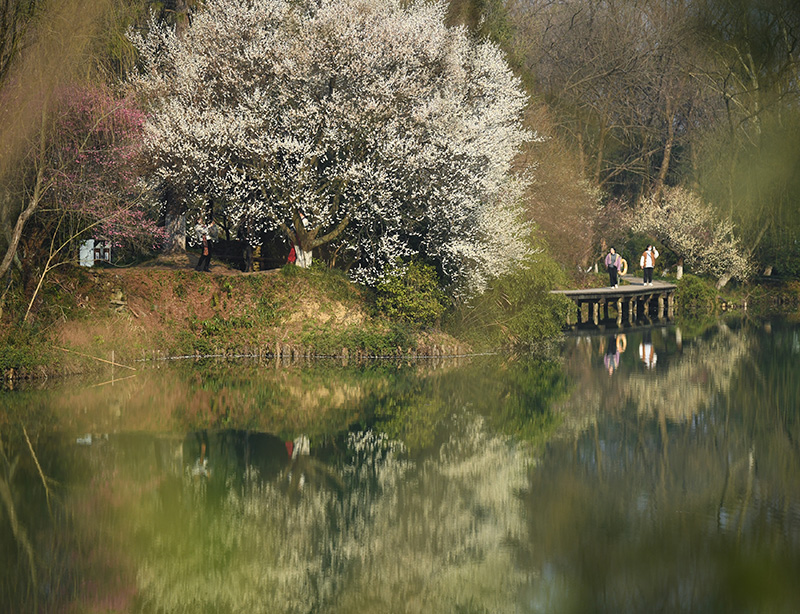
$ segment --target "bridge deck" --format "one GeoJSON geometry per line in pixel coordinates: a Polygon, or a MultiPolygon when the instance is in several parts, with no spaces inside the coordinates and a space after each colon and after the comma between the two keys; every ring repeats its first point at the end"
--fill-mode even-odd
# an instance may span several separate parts
{"type": "Polygon", "coordinates": [[[575,290],[553,290],[552,293],[557,294],[562,294],[574,300],[578,299],[587,301],[596,300],[610,300],[614,297],[642,297],[652,294],[669,293],[673,292],[677,289],[677,285],[655,280],[652,285],[644,286],[641,279],[633,276],[625,276],[621,278],[629,284],[621,284],[616,288],[608,287],[590,288],[575,290]]]}
{"type": "MultiPolygon", "coordinates": [[[[655,280],[652,285],[645,286],[640,278],[625,275],[621,280],[629,283],[620,285],[616,288],[611,287],[591,288],[575,290],[555,290],[550,292],[563,295],[575,302],[577,309],[577,325],[587,324],[600,325],[601,320],[615,320],[618,326],[625,321],[632,324],[634,320],[643,320],[650,321],[654,317],[659,321],[664,320],[665,310],[668,319],[672,319],[673,305],[673,298],[677,285],[655,280]],[[610,318],[609,307],[616,309],[616,318],[610,318]],[[584,304],[588,305],[588,312],[584,321],[583,308],[584,304]],[[601,317],[600,310],[601,305],[604,309],[604,318],[601,317]]],[[[568,313],[566,324],[570,325],[570,317],[568,313]]]]}

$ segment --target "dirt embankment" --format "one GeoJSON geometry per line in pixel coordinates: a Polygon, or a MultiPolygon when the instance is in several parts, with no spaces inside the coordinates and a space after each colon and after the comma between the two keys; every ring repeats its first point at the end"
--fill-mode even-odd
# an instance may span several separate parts
{"type": "Polygon", "coordinates": [[[59,280],[64,304],[57,307],[61,315],[49,330],[53,354],[38,370],[71,373],[90,369],[93,361],[89,356],[119,363],[179,356],[226,356],[241,355],[299,357],[325,356],[420,355],[464,355],[470,349],[446,334],[400,327],[373,313],[364,292],[336,273],[292,268],[244,273],[216,261],[208,273],[194,271],[192,254],[160,258],[144,265],[127,268],[76,269],[68,278],[59,280]]]}

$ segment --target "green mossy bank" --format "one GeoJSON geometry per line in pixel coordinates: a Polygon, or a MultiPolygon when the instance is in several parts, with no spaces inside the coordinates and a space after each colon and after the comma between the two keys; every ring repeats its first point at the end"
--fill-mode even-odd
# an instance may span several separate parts
{"type": "Polygon", "coordinates": [[[21,321],[28,304],[21,297],[6,297],[0,346],[0,367],[6,379],[50,377],[108,368],[108,361],[127,366],[143,360],[210,356],[296,359],[303,357],[337,356],[353,359],[375,356],[435,356],[471,353],[471,345],[444,332],[435,324],[421,325],[402,318],[389,318],[377,308],[374,294],[349,282],[343,273],[322,267],[305,270],[293,266],[247,274],[217,263],[209,274],[193,270],[184,256],[127,268],[96,268],[64,267],[49,279],[25,323],[21,321]]]}
{"type": "MultiPolygon", "coordinates": [[[[317,265],[307,270],[288,265],[280,269],[246,273],[216,262],[209,274],[193,270],[190,254],[161,258],[129,268],[64,266],[52,273],[32,306],[30,316],[23,322],[30,290],[7,293],[3,305],[0,334],[0,372],[5,380],[35,379],[105,370],[114,361],[121,371],[144,361],[209,357],[291,361],[320,357],[336,357],[350,361],[378,357],[459,356],[499,349],[531,349],[539,341],[558,337],[572,303],[549,293],[553,286],[572,286],[554,262],[548,259],[507,279],[500,278],[488,292],[469,305],[444,310],[444,296],[432,285],[423,267],[412,268],[401,283],[389,283],[375,291],[352,284],[343,272],[317,265]]],[[[731,310],[755,316],[778,312],[796,312],[800,305],[800,283],[767,281],[728,288],[720,294],[709,281],[689,275],[677,282],[678,319],[711,319],[731,310]]]]}

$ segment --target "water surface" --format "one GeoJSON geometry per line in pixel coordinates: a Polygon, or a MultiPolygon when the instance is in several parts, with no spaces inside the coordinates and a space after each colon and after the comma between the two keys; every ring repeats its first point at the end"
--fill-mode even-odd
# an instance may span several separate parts
{"type": "Polygon", "coordinates": [[[0,612],[436,612],[796,612],[800,606],[800,383],[800,327],[784,322],[717,325],[701,332],[673,327],[568,337],[558,354],[548,357],[484,357],[452,362],[377,363],[355,366],[327,363],[287,367],[248,363],[187,363],[138,367],[129,379],[68,382],[0,393],[0,553],[0,612]]]}

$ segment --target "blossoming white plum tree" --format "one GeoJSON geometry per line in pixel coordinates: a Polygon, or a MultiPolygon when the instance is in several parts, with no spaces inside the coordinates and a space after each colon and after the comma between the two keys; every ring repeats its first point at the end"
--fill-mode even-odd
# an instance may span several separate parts
{"type": "Polygon", "coordinates": [[[678,278],[681,279],[684,260],[698,274],[705,273],[716,277],[720,288],[731,279],[745,280],[753,273],[749,257],[734,234],[733,225],[728,221],[717,219],[710,205],[694,192],[681,187],[665,189],[661,196],[644,199],[635,216],[632,226],[633,230],[654,236],[665,246],[678,256],[678,278]]]}
{"type": "Polygon", "coordinates": [[[496,45],[473,40],[465,29],[445,26],[446,3],[388,0],[210,0],[180,37],[152,21],[146,35],[133,37],[143,59],[143,71],[134,82],[151,104],[145,137],[159,180],[165,185],[222,203],[232,223],[248,230],[248,239],[257,243],[260,233],[281,231],[306,253],[330,241],[346,255],[353,278],[375,285],[388,265],[415,255],[436,265],[455,293],[470,294],[483,288],[487,280],[512,268],[526,256],[528,227],[521,221],[519,206],[524,182],[511,168],[521,143],[536,136],[523,128],[520,118],[527,98],[496,45]]]}

